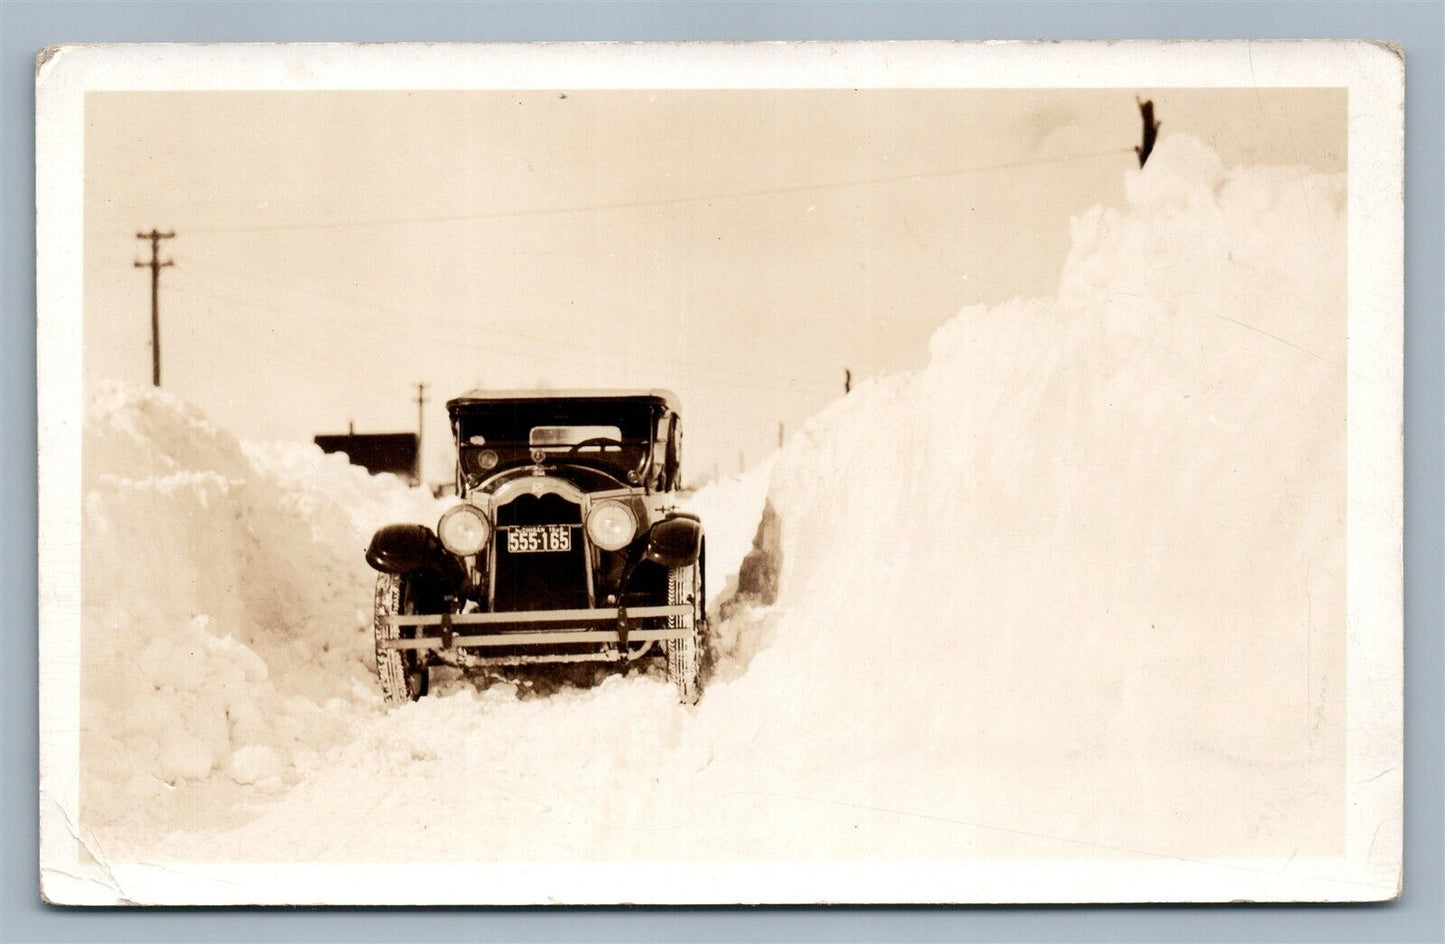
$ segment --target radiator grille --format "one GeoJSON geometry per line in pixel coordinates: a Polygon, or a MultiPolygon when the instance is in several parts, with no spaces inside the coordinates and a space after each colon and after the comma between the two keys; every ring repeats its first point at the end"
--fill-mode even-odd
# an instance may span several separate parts
{"type": "Polygon", "coordinates": [[[493,611],[519,611],[584,608],[589,606],[587,560],[580,505],[556,494],[533,495],[525,494],[496,510],[497,526],[492,607],[493,611]],[[507,532],[513,528],[535,525],[562,525],[570,529],[570,550],[516,553],[507,550],[507,532]]]}

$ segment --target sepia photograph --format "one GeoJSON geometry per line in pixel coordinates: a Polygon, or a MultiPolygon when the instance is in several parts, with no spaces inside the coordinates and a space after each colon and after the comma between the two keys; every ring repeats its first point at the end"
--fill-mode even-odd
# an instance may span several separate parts
{"type": "Polygon", "coordinates": [[[1401,884],[1401,426],[1403,67],[1398,48],[1363,42],[1243,43],[996,43],[79,46],[46,49],[37,65],[41,624],[41,877],[45,899],[59,904],[734,904],[1392,900],[1401,884]]]}

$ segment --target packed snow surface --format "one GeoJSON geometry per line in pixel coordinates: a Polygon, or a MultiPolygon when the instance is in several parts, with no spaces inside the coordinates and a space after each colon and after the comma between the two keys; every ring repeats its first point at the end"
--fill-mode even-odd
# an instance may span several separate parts
{"type": "Polygon", "coordinates": [[[709,531],[709,588],[721,655],[715,676],[696,708],[680,707],[666,682],[643,672],[541,694],[525,684],[453,685],[414,705],[383,707],[369,663],[370,580],[360,554],[371,527],[389,520],[435,521],[432,499],[311,450],[245,447],[166,395],[101,389],[87,415],[83,768],[86,825],[124,854],[192,860],[539,860],[1162,855],[1203,856],[1222,846],[1283,855],[1327,851],[1339,837],[1315,828],[1342,790],[1344,374],[1344,181],[1288,168],[1227,169],[1200,143],[1167,137],[1143,171],[1128,171],[1124,209],[1095,208],[1072,222],[1073,246],[1054,297],[964,310],[936,332],[923,370],[861,385],[817,417],[764,467],[691,496],[709,531]],[[773,574],[765,594],[738,573],[773,574]]]}

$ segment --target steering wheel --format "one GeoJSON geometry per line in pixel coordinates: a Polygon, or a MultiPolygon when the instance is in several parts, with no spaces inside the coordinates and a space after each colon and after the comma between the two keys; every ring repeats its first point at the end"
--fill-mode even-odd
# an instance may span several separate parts
{"type": "Polygon", "coordinates": [[[581,449],[586,446],[593,445],[606,445],[611,444],[621,446],[621,441],[608,437],[594,437],[579,442],[571,446],[565,454],[569,456],[575,454],[581,449]]]}

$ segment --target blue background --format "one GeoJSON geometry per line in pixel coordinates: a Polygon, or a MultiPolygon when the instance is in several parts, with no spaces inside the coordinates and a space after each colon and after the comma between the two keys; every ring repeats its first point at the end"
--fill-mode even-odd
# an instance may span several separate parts
{"type": "Polygon", "coordinates": [[[0,273],[0,402],[4,403],[0,471],[5,564],[0,573],[7,613],[0,706],[4,730],[0,795],[0,941],[209,941],[696,940],[1445,941],[1442,858],[1442,612],[1442,430],[1442,310],[1442,137],[1445,6],[1439,3],[1159,3],[465,2],[355,3],[0,2],[0,124],[3,155],[0,273]],[[1405,47],[1407,64],[1406,243],[1406,890],[1402,902],[1361,906],[728,909],[174,910],[91,910],[50,908],[37,897],[37,741],[33,65],[39,47],[58,43],[168,41],[401,41],[1160,38],[1337,38],[1387,39],[1405,47]]]}

